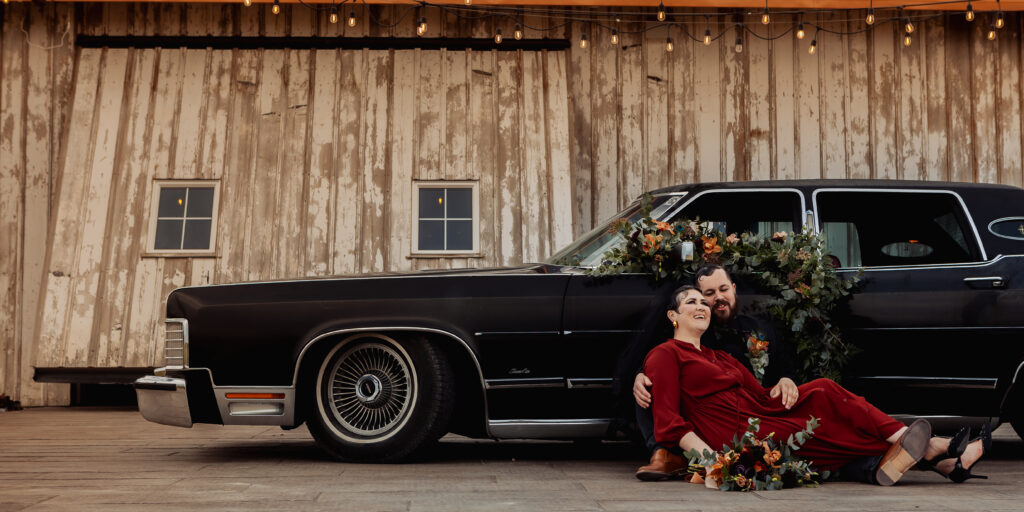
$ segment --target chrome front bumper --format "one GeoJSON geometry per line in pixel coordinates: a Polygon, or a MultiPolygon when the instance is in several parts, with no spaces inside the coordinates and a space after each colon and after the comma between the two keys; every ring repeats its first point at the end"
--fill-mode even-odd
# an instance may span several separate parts
{"type": "Polygon", "coordinates": [[[139,411],[146,420],[161,424],[185,427],[191,427],[193,424],[187,398],[186,383],[185,379],[159,376],[146,376],[138,379],[133,383],[136,391],[139,411]]]}

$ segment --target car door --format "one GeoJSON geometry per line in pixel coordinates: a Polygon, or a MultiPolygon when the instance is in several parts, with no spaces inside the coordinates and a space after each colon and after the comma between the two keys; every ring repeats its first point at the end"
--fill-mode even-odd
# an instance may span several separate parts
{"type": "MultiPolygon", "coordinates": [[[[612,377],[627,344],[645,326],[638,323],[647,316],[648,321],[668,323],[662,314],[645,315],[650,311],[660,312],[667,301],[665,295],[681,283],[654,283],[647,274],[632,274],[596,278],[581,273],[572,276],[567,287],[563,312],[563,332],[568,353],[579,355],[567,369],[567,382],[573,402],[587,404],[595,414],[613,414],[612,377]]],[[[787,188],[705,190],[687,197],[655,218],[662,220],[697,219],[712,223],[726,233],[749,231],[765,235],[780,230],[792,231],[800,228],[805,208],[804,196],[799,190],[787,188]]],[[[631,388],[631,381],[623,384],[625,389],[631,388]]]]}
{"type": "Polygon", "coordinates": [[[954,191],[929,189],[834,189],[819,189],[813,193],[817,227],[825,234],[827,247],[840,259],[843,274],[863,267],[862,281],[849,305],[849,312],[835,319],[847,340],[860,350],[849,368],[852,378],[847,384],[889,414],[987,416],[998,409],[999,393],[1009,383],[998,382],[1008,363],[990,358],[993,348],[1012,342],[1012,321],[1003,308],[990,307],[998,302],[1003,286],[997,279],[1007,270],[1005,261],[988,260],[971,217],[962,199],[954,191]]]}

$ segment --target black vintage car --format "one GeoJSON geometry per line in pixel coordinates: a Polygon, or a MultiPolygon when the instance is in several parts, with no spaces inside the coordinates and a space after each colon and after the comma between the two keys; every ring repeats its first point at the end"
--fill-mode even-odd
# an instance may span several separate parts
{"type": "MultiPolygon", "coordinates": [[[[151,421],[184,427],[197,423],[278,425],[289,429],[305,422],[320,446],[341,460],[400,460],[448,432],[491,438],[598,438],[613,435],[612,376],[617,360],[646,308],[655,307],[652,280],[641,274],[595,279],[583,271],[623,239],[608,228],[615,219],[638,219],[641,206],[634,204],[544,262],[509,268],[438,271],[193,287],[174,290],[167,299],[166,366],[135,382],[142,415],[151,421]],[[580,266],[558,265],[569,257],[580,266]]],[[[653,216],[662,220],[701,217],[731,232],[766,233],[807,228],[823,232],[844,273],[863,268],[862,282],[843,321],[846,339],[862,349],[845,384],[895,416],[967,421],[1011,421],[1020,434],[1024,425],[1024,190],[1008,186],[897,181],[777,181],[683,185],[654,191],[653,216]]]]}

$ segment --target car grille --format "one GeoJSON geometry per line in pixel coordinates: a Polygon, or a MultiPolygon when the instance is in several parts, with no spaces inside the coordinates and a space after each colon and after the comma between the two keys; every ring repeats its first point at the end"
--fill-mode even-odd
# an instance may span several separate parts
{"type": "Polygon", "coordinates": [[[167,319],[165,322],[165,367],[175,369],[182,369],[188,367],[188,321],[185,319],[167,319]]]}

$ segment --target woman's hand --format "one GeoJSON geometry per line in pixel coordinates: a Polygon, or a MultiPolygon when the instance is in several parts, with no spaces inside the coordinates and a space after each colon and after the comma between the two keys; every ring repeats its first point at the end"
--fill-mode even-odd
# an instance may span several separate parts
{"type": "Polygon", "coordinates": [[[637,374],[634,381],[633,392],[634,397],[638,405],[643,408],[648,408],[651,403],[651,395],[648,388],[652,386],[652,381],[642,372],[637,374]]]}
{"type": "Polygon", "coordinates": [[[799,392],[798,388],[793,380],[783,376],[775,386],[771,388],[769,395],[772,398],[782,395],[782,404],[786,409],[790,409],[796,402],[799,397],[799,392]]]}

